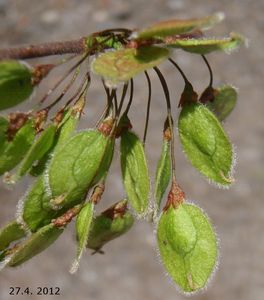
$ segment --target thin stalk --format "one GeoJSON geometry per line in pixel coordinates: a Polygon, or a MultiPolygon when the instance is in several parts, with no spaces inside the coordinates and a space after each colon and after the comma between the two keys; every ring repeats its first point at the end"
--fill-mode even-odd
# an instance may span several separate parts
{"type": "Polygon", "coordinates": [[[114,102],[113,100],[114,106],[114,115],[115,117],[113,118],[116,118],[118,107],[118,103],[117,98],[116,89],[114,89],[112,90],[113,98],[114,102]]]}
{"type": "MultiPolygon", "coordinates": [[[[68,100],[64,107],[64,109],[76,98],[81,91],[84,85],[87,80],[87,75],[86,75],[84,80],[82,81],[80,86],[79,87],[77,91],[70,99],[71,100],[68,100]]],[[[56,100],[46,107],[45,106],[44,110],[49,111],[58,103],[59,103],[62,97],[58,97],[56,100]]]]}
{"type": "Polygon", "coordinates": [[[124,115],[127,115],[130,109],[132,103],[134,92],[134,82],[132,78],[130,80],[130,97],[126,108],[124,112],[124,115]]]}
{"type": "Polygon", "coordinates": [[[169,57],[169,61],[173,64],[173,66],[177,68],[177,69],[183,78],[185,83],[185,86],[183,92],[182,92],[180,100],[178,104],[178,108],[181,107],[183,107],[185,105],[186,101],[197,102],[198,96],[196,92],[194,90],[192,85],[182,70],[176,62],[170,58],[169,57]]]}
{"type": "Polygon", "coordinates": [[[103,86],[107,95],[107,99],[109,99],[110,95],[110,90],[105,83],[106,82],[102,79],[103,86]]]}
{"type": "Polygon", "coordinates": [[[172,117],[171,112],[171,107],[169,91],[168,86],[165,79],[160,70],[156,67],[152,68],[154,69],[158,76],[162,86],[164,92],[167,108],[167,112],[170,130],[171,132],[171,156],[172,168],[171,166],[172,172],[172,180],[175,181],[176,181],[176,164],[174,152],[174,134],[172,117]]]}
{"type": "Polygon", "coordinates": [[[119,117],[121,112],[125,97],[127,92],[128,84],[129,83],[125,83],[123,89],[122,95],[121,98],[117,112],[116,116],[116,120],[118,120],[119,117]]]}
{"type": "Polygon", "coordinates": [[[71,60],[77,57],[79,54],[74,54],[67,57],[63,57],[59,62],[57,62],[56,66],[59,66],[70,61],[71,60]]]}
{"type": "Polygon", "coordinates": [[[160,70],[159,71],[158,67],[154,67],[153,69],[154,69],[158,76],[162,86],[164,92],[167,108],[168,115],[171,115],[171,107],[169,91],[166,81],[160,70]]]}
{"type": "Polygon", "coordinates": [[[80,66],[78,66],[73,75],[70,81],[67,85],[63,90],[61,93],[52,104],[54,104],[51,106],[53,106],[59,102],[68,91],[74,83],[76,79],[80,72],[80,66]]]}
{"type": "Polygon", "coordinates": [[[91,83],[91,79],[90,72],[87,72],[84,79],[76,93],[67,101],[64,107],[64,109],[68,107],[71,102],[77,97],[79,98],[75,101],[77,102],[84,93],[87,92],[88,88],[89,87],[91,83]]]}
{"type": "Polygon", "coordinates": [[[115,113],[114,121],[113,126],[111,131],[110,136],[114,136],[113,135],[116,129],[120,115],[124,101],[127,92],[128,84],[129,83],[125,83],[123,87],[123,90],[120,102],[118,107],[117,100],[116,89],[114,95],[115,113]]]}
{"type": "Polygon", "coordinates": [[[103,85],[106,93],[107,98],[107,102],[102,113],[101,114],[95,125],[95,127],[99,127],[98,126],[105,117],[109,115],[110,109],[112,108],[113,104],[113,94],[110,94],[110,90],[109,89],[105,84],[104,80],[102,80],[103,85]]]}
{"type": "Polygon", "coordinates": [[[75,102],[74,104],[76,104],[80,98],[81,97],[84,95],[85,92],[87,95],[88,91],[89,86],[90,88],[91,83],[91,79],[90,72],[87,72],[86,77],[86,81],[84,85],[83,91],[81,92],[81,96],[79,96],[79,97],[75,102]]]}
{"type": "Polygon", "coordinates": [[[108,115],[111,108],[112,110],[113,108],[113,100],[114,94],[113,89],[111,93],[110,94],[110,90],[109,87],[107,87],[104,80],[102,80],[105,91],[107,96],[107,100],[106,109],[105,115],[108,115]]]}
{"type": "Polygon", "coordinates": [[[177,68],[183,78],[185,82],[185,84],[190,84],[190,83],[186,76],[182,70],[179,66],[173,59],[169,58],[168,60],[177,68]]]}
{"type": "MultiPolygon", "coordinates": [[[[89,84],[90,86],[91,79],[90,74],[91,73],[87,72],[84,79],[81,83],[77,91],[64,105],[61,110],[62,111],[66,109],[72,101],[77,98],[76,102],[82,97],[85,91],[87,91],[89,84]]],[[[47,108],[43,109],[48,111],[58,103],[54,102],[53,103],[46,107],[47,108]]]]}
{"type": "MultiPolygon", "coordinates": [[[[81,59],[75,63],[61,79],[48,91],[40,101],[40,103],[43,103],[46,99],[54,90],[58,88],[58,87],[72,72],[84,62],[87,57],[89,57],[96,48],[96,46],[95,46],[85,52],[85,53],[81,59]]],[[[99,45],[104,43],[110,39],[110,37],[106,37],[99,45]]]]}
{"type": "Polygon", "coordinates": [[[42,103],[48,98],[50,94],[56,90],[59,86],[74,70],[79,67],[82,63],[89,55],[89,53],[86,53],[83,57],[74,64],[66,73],[63,77],[58,80],[52,88],[48,90],[48,92],[44,95],[40,101],[40,103],[42,103]]]}
{"type": "Polygon", "coordinates": [[[213,83],[213,73],[210,65],[208,61],[205,56],[206,55],[201,55],[209,71],[210,76],[209,87],[212,87],[213,83]]]}
{"type": "Polygon", "coordinates": [[[152,91],[151,88],[151,83],[149,75],[148,74],[146,70],[145,73],[144,71],[148,84],[148,98],[147,107],[146,118],[144,131],[143,142],[143,146],[145,146],[146,138],[148,129],[149,119],[150,112],[151,98],[152,91]]]}

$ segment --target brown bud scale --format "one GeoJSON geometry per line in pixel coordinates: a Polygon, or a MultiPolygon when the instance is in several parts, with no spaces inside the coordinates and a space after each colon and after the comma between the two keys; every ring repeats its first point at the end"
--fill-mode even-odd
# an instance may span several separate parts
{"type": "Polygon", "coordinates": [[[54,64],[42,64],[44,65],[39,65],[35,67],[32,73],[32,77],[31,82],[33,86],[38,85],[44,77],[46,77],[49,73],[55,66],[54,64]]]}
{"type": "Polygon", "coordinates": [[[178,184],[174,181],[173,180],[172,185],[170,191],[168,195],[167,201],[165,206],[163,209],[163,211],[167,211],[171,206],[174,208],[176,208],[182,203],[185,201],[185,194],[178,184]]]}
{"type": "Polygon", "coordinates": [[[9,119],[9,124],[7,132],[8,140],[8,141],[12,141],[18,130],[26,123],[29,118],[30,114],[28,113],[22,113],[18,112],[16,113],[10,113],[8,117],[9,119]]]}
{"type": "Polygon", "coordinates": [[[67,225],[79,212],[80,211],[80,207],[74,207],[70,209],[65,213],[61,216],[51,222],[57,227],[63,227],[67,225]]]}

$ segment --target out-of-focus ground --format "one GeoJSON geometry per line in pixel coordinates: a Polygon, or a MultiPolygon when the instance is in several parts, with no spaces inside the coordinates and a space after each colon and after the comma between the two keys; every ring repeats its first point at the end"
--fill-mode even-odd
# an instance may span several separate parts
{"type": "MultiPolygon", "coordinates": [[[[0,46],[14,45],[76,38],[104,28],[115,27],[123,27],[134,28],[150,24],[159,20],[171,18],[200,17],[218,11],[226,12],[226,20],[212,31],[212,35],[224,35],[232,30],[240,32],[250,39],[250,47],[233,54],[215,53],[208,56],[215,74],[215,84],[229,82],[239,88],[239,100],[236,109],[224,124],[235,146],[238,159],[235,176],[236,182],[230,190],[218,189],[206,182],[186,161],[178,145],[176,151],[178,180],[189,198],[202,207],[212,219],[220,239],[221,254],[219,268],[212,282],[205,293],[196,295],[192,299],[229,300],[257,300],[264,299],[264,207],[263,202],[264,186],[264,127],[263,123],[264,107],[263,95],[264,61],[263,31],[264,27],[264,1],[253,0],[193,1],[188,0],[146,1],[118,1],[110,0],[92,1],[48,0],[44,1],[16,0],[0,0],[0,46]]],[[[74,229],[71,225],[55,244],[43,253],[17,269],[8,269],[0,272],[0,299],[45,299],[112,300],[184,299],[167,277],[157,255],[155,238],[152,227],[147,223],[140,220],[127,235],[105,246],[105,255],[91,255],[87,252],[83,257],[79,271],[74,275],[70,275],[68,271],[75,254],[74,229]],[[10,286],[30,287],[33,291],[39,286],[60,286],[62,296],[8,296],[10,286]]],[[[155,170],[155,162],[160,154],[162,124],[165,114],[163,94],[158,81],[152,73],[154,90],[149,133],[146,147],[152,178],[155,170]]],[[[174,56],[178,62],[192,81],[197,91],[201,92],[208,82],[208,73],[200,57],[178,51],[174,56]]],[[[14,217],[17,200],[22,197],[30,182],[27,178],[13,190],[7,190],[2,184],[0,188],[0,222],[1,226],[14,217]]],[[[135,82],[136,94],[131,116],[134,122],[136,131],[142,134],[144,121],[147,94],[145,78],[140,75],[135,82]]],[[[85,116],[80,126],[92,126],[105,101],[100,81],[95,79],[89,93],[89,102],[85,116]]],[[[120,178],[117,150],[116,159],[107,186],[102,208],[119,199],[124,195],[120,178]]],[[[173,104],[175,108],[183,85],[181,77],[167,62],[161,67],[170,85],[173,104]]],[[[52,76],[43,83],[39,94],[33,99],[32,104],[47,89],[57,75],[52,76]]]]}

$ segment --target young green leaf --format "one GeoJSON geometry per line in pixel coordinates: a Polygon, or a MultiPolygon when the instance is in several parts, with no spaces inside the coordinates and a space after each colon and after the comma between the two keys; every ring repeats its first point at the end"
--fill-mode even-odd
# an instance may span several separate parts
{"type": "Polygon", "coordinates": [[[148,207],[148,200],[150,188],[149,177],[146,159],[143,145],[136,134],[130,131],[124,131],[121,136],[121,164],[122,176],[124,185],[128,198],[128,199],[135,211],[139,214],[145,213],[148,207]]]}
{"type": "Polygon", "coordinates": [[[187,157],[195,168],[196,168],[205,176],[214,182],[224,186],[229,186],[232,181],[231,175],[233,159],[233,155],[232,146],[225,132],[220,123],[211,111],[205,106],[197,103],[195,104],[189,104],[184,106],[180,114],[178,124],[179,134],[183,149],[187,157]]]}
{"type": "Polygon", "coordinates": [[[80,202],[92,185],[96,184],[95,179],[100,180],[98,174],[104,175],[106,170],[105,162],[108,161],[107,156],[112,156],[114,145],[112,138],[104,135],[98,130],[87,130],[76,134],[57,151],[56,151],[49,164],[47,169],[48,185],[53,199],[64,196],[64,201],[62,201],[61,205],[68,205],[72,206],[80,202]]]}
{"type": "Polygon", "coordinates": [[[159,64],[168,57],[170,53],[167,49],[153,46],[147,47],[142,47],[138,49],[132,48],[123,49],[111,52],[107,52],[100,55],[93,61],[92,65],[92,69],[94,73],[98,74],[108,80],[115,84],[120,82],[127,81],[139,73],[142,72],[159,64]]]}
{"type": "Polygon", "coordinates": [[[22,226],[15,221],[13,221],[9,223],[0,230],[0,251],[2,251],[6,249],[11,243],[20,239],[26,236],[26,233],[22,226]]]}
{"type": "Polygon", "coordinates": [[[162,150],[160,158],[158,162],[157,168],[156,171],[155,188],[154,195],[156,206],[159,211],[162,198],[167,188],[170,181],[171,175],[171,170],[170,149],[170,141],[171,137],[170,134],[166,136],[166,132],[170,132],[168,127],[168,129],[164,131],[164,134],[162,146],[162,150]]]}
{"type": "Polygon", "coordinates": [[[231,113],[235,106],[237,101],[237,92],[235,88],[231,86],[227,85],[223,86],[215,89],[214,88],[215,96],[213,101],[208,103],[207,106],[217,117],[220,121],[222,121],[231,113]]]}
{"type": "Polygon", "coordinates": [[[10,262],[9,260],[8,266],[14,267],[20,265],[26,261],[30,259],[46,249],[47,248],[58,238],[63,231],[63,229],[55,227],[53,224],[50,224],[44,227],[42,227],[38,232],[34,233],[27,239],[18,246],[18,248],[12,256],[10,262]]]}
{"type": "Polygon", "coordinates": [[[208,29],[212,27],[221,21],[222,21],[224,17],[223,13],[216,13],[216,14],[202,18],[182,20],[175,20],[163,21],[155,24],[136,33],[136,37],[140,39],[158,38],[163,37],[175,35],[182,34],[195,30],[200,29],[208,29]]]}
{"type": "Polygon", "coordinates": [[[17,105],[25,100],[32,94],[33,90],[33,86],[31,82],[32,73],[28,66],[18,61],[14,61],[10,60],[11,61],[4,61],[0,62],[0,110],[6,109],[17,105]]]}
{"type": "Polygon", "coordinates": [[[78,244],[77,252],[77,256],[74,262],[70,272],[73,273],[77,271],[82,254],[86,247],[87,241],[89,236],[90,228],[92,223],[94,210],[94,204],[91,202],[87,202],[82,208],[76,219],[76,233],[78,244]]]}
{"type": "Polygon", "coordinates": [[[134,218],[133,218],[132,214],[127,211],[127,200],[123,200],[116,203],[108,209],[99,215],[93,220],[87,244],[87,247],[96,251],[100,252],[102,247],[108,242],[126,233],[132,226],[134,222],[134,218]]]}
{"type": "Polygon", "coordinates": [[[163,211],[158,224],[157,235],[158,245],[162,261],[169,274],[182,291],[187,292],[195,292],[205,287],[212,274],[217,262],[217,239],[210,223],[207,217],[196,205],[183,203],[176,207],[170,206],[167,210],[163,211]]]}
{"type": "Polygon", "coordinates": [[[47,152],[51,147],[53,143],[55,135],[56,129],[56,125],[54,124],[50,124],[41,134],[38,139],[34,142],[24,158],[15,176],[16,181],[18,179],[27,173],[27,172],[32,166],[34,162],[40,160],[47,152]]]}
{"type": "Polygon", "coordinates": [[[0,175],[14,168],[23,158],[29,149],[34,140],[35,136],[35,130],[33,126],[33,122],[32,120],[28,120],[18,131],[12,141],[5,141],[3,146],[2,151],[0,158],[0,175]]]}
{"type": "Polygon", "coordinates": [[[195,39],[196,38],[188,39],[179,39],[175,38],[168,39],[165,41],[166,45],[170,47],[183,49],[185,51],[193,53],[202,54],[207,54],[214,51],[220,50],[229,53],[235,50],[245,42],[245,39],[240,35],[236,33],[232,33],[231,32],[230,37],[222,39],[205,38],[195,39]]]}

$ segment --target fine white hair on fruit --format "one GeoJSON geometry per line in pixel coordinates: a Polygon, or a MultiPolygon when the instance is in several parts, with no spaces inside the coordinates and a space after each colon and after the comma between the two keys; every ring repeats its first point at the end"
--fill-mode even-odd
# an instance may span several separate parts
{"type": "Polygon", "coordinates": [[[215,265],[210,276],[207,281],[205,286],[201,289],[195,292],[187,293],[187,295],[200,294],[204,293],[211,285],[212,282],[218,269],[219,269],[220,253],[220,239],[215,226],[206,212],[192,200],[186,200],[186,202],[184,203],[189,204],[198,207],[202,212],[208,220],[212,227],[216,238],[217,250],[217,256],[216,260],[215,265]]]}
{"type": "MultiPolygon", "coordinates": [[[[50,189],[49,178],[49,168],[47,167],[44,172],[43,177],[45,192],[49,197],[53,197],[51,187],[50,189]]],[[[49,161],[47,162],[47,166],[49,165],[52,160],[52,159],[54,156],[54,154],[51,154],[49,161]]]]}
{"type": "MultiPolygon", "coordinates": [[[[165,276],[169,279],[169,282],[177,291],[185,296],[190,296],[199,294],[203,294],[210,286],[215,274],[219,267],[220,251],[220,240],[219,238],[215,227],[208,216],[205,212],[205,211],[192,201],[191,200],[187,200],[183,203],[187,204],[192,205],[200,209],[204,215],[208,220],[210,223],[213,229],[216,238],[217,248],[217,256],[216,260],[215,265],[208,279],[207,280],[206,285],[202,288],[196,291],[190,292],[186,292],[181,289],[173,280],[167,271],[164,268],[164,272],[165,276]]],[[[158,245],[157,244],[156,249],[157,257],[160,264],[164,267],[161,257],[158,245]]],[[[154,228],[153,232],[156,237],[157,235],[157,231],[159,220],[162,214],[162,212],[159,217],[154,224],[154,228]]]]}
{"type": "Polygon", "coordinates": [[[24,204],[31,189],[31,187],[29,187],[25,194],[19,200],[16,206],[16,219],[17,223],[21,225],[22,229],[26,232],[27,235],[31,234],[30,228],[29,227],[24,220],[23,216],[24,208],[24,204]]]}
{"type": "MultiPolygon", "coordinates": [[[[232,150],[231,148],[232,154],[232,160],[230,170],[227,177],[230,179],[230,183],[225,185],[223,184],[218,183],[210,179],[197,170],[198,169],[194,167],[194,170],[195,168],[197,174],[199,174],[201,178],[206,179],[207,182],[212,185],[218,188],[223,189],[229,189],[232,185],[234,182],[233,177],[234,179],[235,168],[237,163],[237,159],[236,146],[232,143],[231,142],[232,150]]],[[[181,147],[181,149],[184,154],[187,161],[191,163],[183,147],[181,147]]],[[[176,133],[178,137],[179,138],[180,138],[179,133],[179,128],[177,127],[176,133]]],[[[229,138],[229,134],[228,130],[224,130],[226,131],[226,134],[229,138]]]]}

